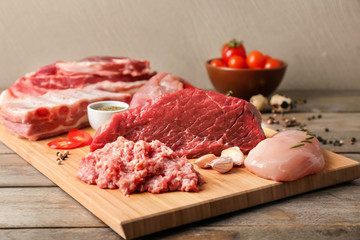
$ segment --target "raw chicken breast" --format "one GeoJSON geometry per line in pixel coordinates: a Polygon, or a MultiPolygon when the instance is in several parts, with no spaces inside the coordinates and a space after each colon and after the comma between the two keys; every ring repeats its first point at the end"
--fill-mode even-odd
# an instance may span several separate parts
{"type": "Polygon", "coordinates": [[[320,144],[316,137],[313,137],[302,131],[292,130],[288,130],[276,134],[272,137],[262,141],[254,148],[249,152],[248,156],[245,160],[245,165],[248,170],[260,177],[277,181],[293,181],[301,178],[307,175],[317,173],[323,170],[325,163],[320,144]],[[304,144],[303,146],[293,147],[300,144],[304,144]]]}

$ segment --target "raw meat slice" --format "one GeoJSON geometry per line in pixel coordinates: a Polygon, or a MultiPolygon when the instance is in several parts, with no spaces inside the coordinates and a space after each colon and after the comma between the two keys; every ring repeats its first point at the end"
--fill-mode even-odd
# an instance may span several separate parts
{"type": "MultiPolygon", "coordinates": [[[[55,114],[58,111],[53,109],[61,109],[65,111],[62,115],[67,114],[68,110],[62,109],[64,105],[71,105],[77,102],[82,102],[81,109],[83,115],[87,113],[86,109],[87,105],[91,102],[103,100],[116,100],[128,102],[130,101],[133,93],[147,81],[143,81],[139,81],[128,83],[120,82],[116,83],[105,81],[101,83],[93,84],[83,88],[78,89],[56,90],[50,91],[43,95],[34,97],[29,97],[25,100],[21,99],[3,104],[1,112],[1,116],[17,123],[36,123],[50,121],[53,119],[47,115],[51,113],[55,114]],[[113,92],[110,90],[117,90],[113,92]]],[[[71,117],[75,119],[83,116],[71,117]]],[[[72,110],[79,112],[79,111],[75,108],[72,110]]]]}
{"type": "Polygon", "coordinates": [[[245,165],[248,170],[260,177],[277,181],[293,181],[301,178],[307,175],[314,174],[322,171],[325,165],[325,161],[322,152],[321,145],[316,137],[311,136],[302,131],[292,130],[288,130],[276,134],[272,137],[262,141],[255,148],[250,151],[248,156],[245,160],[245,165]]]}
{"type": "Polygon", "coordinates": [[[194,170],[193,165],[184,158],[180,158],[169,148],[162,143],[156,140],[149,143],[141,140],[136,142],[129,141],[120,136],[116,141],[107,144],[102,148],[88,154],[81,160],[77,177],[88,184],[96,184],[101,188],[118,188],[125,196],[136,191],[142,192],[147,191],[152,193],[156,193],[179,190],[182,191],[199,191],[198,185],[203,182],[203,178],[198,172],[194,170]]]}
{"type": "Polygon", "coordinates": [[[10,102],[4,105],[1,111],[1,121],[6,129],[11,133],[21,138],[26,138],[32,140],[36,140],[60,134],[66,132],[72,128],[79,128],[89,126],[87,115],[87,105],[92,102],[106,100],[116,100],[128,102],[131,100],[131,94],[127,93],[118,93],[106,92],[94,89],[84,88],[82,89],[71,89],[59,91],[51,91],[42,96],[26,98],[26,101],[22,100],[10,102]]]}
{"type": "Polygon", "coordinates": [[[148,61],[114,57],[91,57],[75,62],[63,62],[59,61],[49,65],[41,67],[38,71],[34,72],[28,73],[23,77],[18,80],[10,87],[7,90],[3,91],[0,97],[0,105],[15,99],[21,99],[32,96],[39,96],[44,94],[51,90],[62,90],[72,88],[82,88],[86,86],[104,81],[119,82],[131,82],[141,80],[147,80],[156,73],[150,71],[150,66],[148,61]]]}
{"type": "Polygon", "coordinates": [[[150,71],[149,61],[145,61],[126,58],[106,57],[91,57],[75,62],[58,62],[40,68],[38,71],[27,74],[0,95],[1,120],[7,130],[19,137],[34,140],[57,135],[66,131],[72,128],[79,128],[88,126],[87,111],[87,104],[95,101],[106,100],[116,100],[125,101],[129,103],[134,93],[152,77],[156,73],[150,71]]]}
{"type": "Polygon", "coordinates": [[[137,91],[134,95],[132,100],[130,104],[130,108],[132,108],[145,105],[146,101],[167,93],[170,93],[182,90],[184,89],[185,80],[181,78],[168,73],[161,73],[154,76],[137,91]]]}
{"type": "Polygon", "coordinates": [[[261,127],[261,118],[260,114],[253,105],[244,100],[214,92],[207,91],[195,88],[189,88],[173,93],[165,94],[147,102],[145,106],[130,109],[125,112],[114,115],[111,120],[98,129],[94,137],[90,149],[93,151],[104,146],[105,144],[116,140],[118,136],[123,136],[128,139],[134,141],[143,140],[147,141],[158,140],[164,143],[180,156],[186,156],[190,158],[198,157],[210,153],[220,155],[221,151],[230,147],[237,146],[246,154],[262,140],[266,137],[261,127]]]}

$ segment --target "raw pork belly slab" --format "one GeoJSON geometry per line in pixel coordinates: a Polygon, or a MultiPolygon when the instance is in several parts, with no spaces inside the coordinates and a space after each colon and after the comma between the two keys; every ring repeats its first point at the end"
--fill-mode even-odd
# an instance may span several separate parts
{"type": "Polygon", "coordinates": [[[87,105],[93,102],[105,100],[116,100],[129,102],[131,98],[131,94],[127,93],[119,93],[105,92],[98,89],[71,89],[59,91],[51,91],[44,95],[37,97],[30,97],[25,100],[10,102],[4,105],[1,111],[1,120],[5,128],[11,133],[21,138],[26,138],[31,140],[35,140],[61,134],[73,128],[78,128],[85,127],[89,125],[87,114],[87,105]]]}
{"type": "Polygon", "coordinates": [[[114,141],[120,136],[133,141],[143,140],[149,142],[153,140],[159,140],[168,146],[180,156],[185,156],[189,158],[199,157],[205,154],[212,153],[218,155],[225,149],[230,147],[237,146],[246,154],[266,137],[261,127],[261,118],[260,114],[253,105],[244,100],[214,92],[207,91],[195,88],[189,88],[173,93],[164,94],[148,102],[144,106],[131,109],[125,112],[114,115],[111,120],[103,125],[96,133],[90,147],[91,151],[101,148],[107,143],[114,141]]]}
{"type": "Polygon", "coordinates": [[[147,80],[156,73],[151,72],[149,62],[144,60],[138,60],[126,58],[108,57],[90,57],[76,62],[65,62],[59,61],[49,65],[41,67],[38,71],[34,72],[28,73],[23,77],[18,80],[10,87],[7,90],[3,91],[0,97],[0,105],[6,102],[17,99],[22,99],[31,96],[40,96],[52,90],[63,90],[73,88],[82,88],[86,86],[104,81],[119,82],[131,82],[139,80],[147,80]]]}
{"type": "Polygon", "coordinates": [[[57,62],[53,64],[42,67],[36,72],[29,73],[19,80],[13,85],[2,93],[0,97],[1,120],[7,131],[19,137],[34,140],[54,136],[65,132],[72,128],[78,128],[85,127],[89,125],[87,117],[87,105],[95,101],[106,100],[116,100],[130,102],[134,93],[152,77],[156,73],[150,71],[149,62],[126,58],[104,57],[90,57],[77,62],[57,62]]]}
{"type": "Polygon", "coordinates": [[[193,165],[185,158],[180,158],[169,148],[162,143],[156,140],[149,143],[141,140],[136,142],[130,141],[120,136],[116,141],[107,144],[102,148],[88,154],[81,160],[77,177],[88,184],[96,184],[101,188],[118,188],[123,194],[127,195],[136,191],[141,192],[148,191],[152,193],[156,193],[179,190],[182,191],[191,191],[196,192],[199,190],[198,185],[203,183],[203,178],[198,172],[194,170],[193,165]]]}

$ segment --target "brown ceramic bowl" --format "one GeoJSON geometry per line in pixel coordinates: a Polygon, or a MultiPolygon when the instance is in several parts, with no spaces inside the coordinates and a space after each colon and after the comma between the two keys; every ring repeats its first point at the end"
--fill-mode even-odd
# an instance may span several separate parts
{"type": "Polygon", "coordinates": [[[281,61],[281,67],[277,68],[269,69],[238,69],[223,67],[215,67],[210,65],[211,59],[206,62],[206,67],[208,75],[212,83],[216,90],[220,92],[225,94],[232,90],[231,95],[242,99],[249,100],[253,95],[260,94],[264,95],[266,97],[276,90],[282,80],[286,70],[287,64],[283,61],[281,61]]]}

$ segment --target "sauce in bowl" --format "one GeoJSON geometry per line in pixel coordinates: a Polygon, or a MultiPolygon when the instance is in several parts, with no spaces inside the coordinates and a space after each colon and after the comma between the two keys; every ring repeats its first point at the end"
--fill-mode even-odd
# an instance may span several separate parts
{"type": "Polygon", "coordinates": [[[130,107],[127,103],[119,101],[99,101],[101,102],[96,102],[92,103],[87,106],[88,116],[89,122],[92,128],[96,130],[100,127],[107,121],[111,118],[113,114],[116,114],[125,111],[130,107]]]}
{"type": "Polygon", "coordinates": [[[111,106],[103,106],[96,108],[96,110],[107,111],[116,111],[125,109],[125,107],[117,106],[113,106],[109,105],[111,106]]]}

